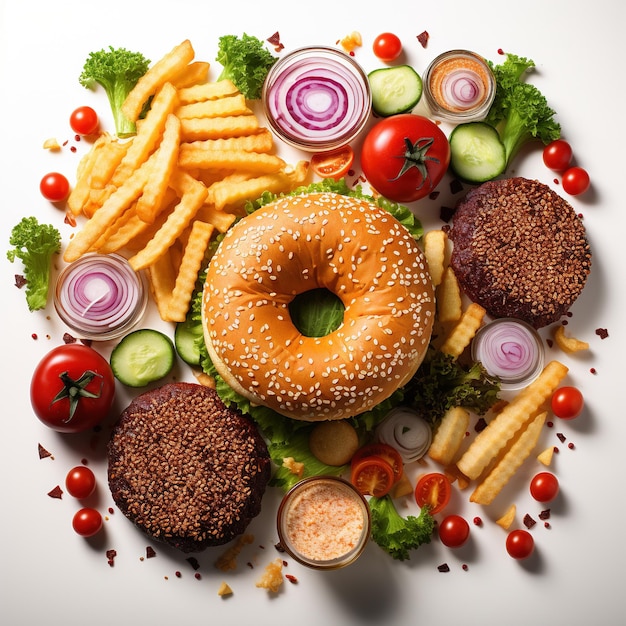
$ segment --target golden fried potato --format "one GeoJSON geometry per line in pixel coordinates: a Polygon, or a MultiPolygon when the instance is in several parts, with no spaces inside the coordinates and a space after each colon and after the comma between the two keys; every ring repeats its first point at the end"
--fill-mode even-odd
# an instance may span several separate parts
{"type": "Polygon", "coordinates": [[[589,343],[565,334],[565,327],[561,325],[556,327],[553,333],[554,338],[556,343],[561,350],[567,354],[571,354],[589,349],[589,343]]]}

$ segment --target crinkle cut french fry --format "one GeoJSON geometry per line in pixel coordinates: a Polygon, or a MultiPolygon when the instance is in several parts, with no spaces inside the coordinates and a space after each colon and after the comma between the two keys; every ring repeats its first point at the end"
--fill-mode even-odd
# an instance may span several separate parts
{"type": "Polygon", "coordinates": [[[212,100],[230,96],[238,93],[237,87],[229,79],[225,79],[219,81],[189,86],[178,90],[180,104],[188,104],[208,100],[212,100]]]}
{"type": "Polygon", "coordinates": [[[257,133],[236,137],[188,142],[181,143],[180,152],[181,158],[185,158],[185,152],[199,152],[224,150],[233,151],[242,151],[260,153],[270,152],[273,147],[273,139],[269,130],[265,129],[260,129],[257,133]]]}
{"type": "Polygon", "coordinates": [[[167,318],[168,313],[168,308],[176,278],[176,272],[168,249],[151,265],[147,269],[147,273],[152,294],[160,316],[165,321],[172,321],[167,318]]]}
{"type": "Polygon", "coordinates": [[[196,220],[192,224],[190,232],[179,267],[174,288],[167,309],[167,317],[169,321],[178,322],[183,322],[186,316],[197,279],[214,227],[207,223],[196,220]]]}
{"type": "Polygon", "coordinates": [[[174,242],[181,234],[189,224],[206,199],[207,195],[207,188],[200,182],[181,171],[174,175],[173,186],[180,188],[181,196],[180,201],[169,216],[165,223],[143,249],[129,259],[129,264],[137,271],[153,264],[174,242]]]}
{"type": "Polygon", "coordinates": [[[489,473],[479,484],[470,496],[470,501],[483,505],[490,505],[523,463],[531,454],[537,443],[547,415],[545,411],[530,420],[515,441],[489,473]]]}
{"type": "Polygon", "coordinates": [[[150,109],[138,130],[120,164],[114,173],[111,182],[118,187],[141,163],[146,161],[148,157],[155,149],[160,141],[167,118],[174,110],[178,102],[176,89],[169,83],[165,83],[159,90],[152,101],[150,109]]]}
{"type": "Polygon", "coordinates": [[[177,90],[187,88],[197,84],[204,84],[208,79],[208,74],[210,67],[210,63],[203,61],[194,61],[185,66],[181,71],[170,79],[170,81],[177,90]]]}
{"type": "Polygon", "coordinates": [[[180,140],[180,120],[173,114],[169,114],[166,119],[161,141],[153,160],[148,179],[141,196],[137,201],[136,212],[140,219],[151,224],[160,211],[169,186],[169,182],[177,163],[178,159],[180,140]]]}
{"type": "Polygon", "coordinates": [[[232,137],[250,134],[257,132],[260,127],[258,118],[254,115],[238,115],[234,116],[211,118],[194,118],[181,120],[182,137],[182,141],[191,141],[232,137]]]}
{"type": "Polygon", "coordinates": [[[278,173],[286,166],[285,161],[276,155],[263,153],[250,152],[238,150],[196,150],[181,152],[178,163],[180,168],[187,169],[193,168],[208,169],[219,169],[244,170],[258,174],[278,173]]]}
{"type": "Polygon", "coordinates": [[[122,112],[130,121],[137,122],[145,102],[160,89],[165,83],[179,75],[196,55],[190,40],[184,40],[148,69],[128,95],[122,106],[122,112]]]}
{"type": "Polygon", "coordinates": [[[248,107],[244,96],[240,92],[226,97],[212,100],[205,100],[187,104],[180,105],[176,110],[176,114],[180,119],[203,118],[210,118],[252,114],[252,110],[248,107]]]}
{"type": "Polygon", "coordinates": [[[544,368],[538,378],[517,394],[487,426],[474,439],[457,463],[459,470],[471,479],[477,479],[524,424],[530,415],[534,414],[551,395],[556,389],[568,372],[568,367],[557,361],[551,361],[544,368]]]}
{"type": "Polygon", "coordinates": [[[445,266],[447,239],[447,233],[441,229],[437,229],[426,232],[423,238],[424,246],[424,253],[427,260],[433,286],[435,287],[439,285],[443,277],[445,266]]]}
{"type": "Polygon", "coordinates": [[[485,309],[476,303],[471,303],[464,311],[459,321],[452,330],[441,347],[441,351],[456,358],[461,355],[464,350],[468,346],[480,327],[486,313],[485,309]]]}
{"type": "Polygon", "coordinates": [[[443,416],[435,431],[428,453],[429,457],[435,461],[445,466],[449,465],[453,462],[466,434],[470,419],[469,411],[461,407],[451,407],[443,416]]]}

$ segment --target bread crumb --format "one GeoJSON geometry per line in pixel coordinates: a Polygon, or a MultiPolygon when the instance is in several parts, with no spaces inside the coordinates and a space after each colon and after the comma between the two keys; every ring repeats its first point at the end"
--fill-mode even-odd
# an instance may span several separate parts
{"type": "Polygon", "coordinates": [[[283,567],[283,563],[282,559],[278,558],[269,563],[266,567],[260,579],[256,583],[256,587],[260,588],[264,588],[274,593],[278,592],[284,581],[282,571],[283,567]]]}
{"type": "Polygon", "coordinates": [[[237,565],[237,558],[244,546],[250,544],[254,540],[254,536],[250,534],[244,534],[237,538],[232,546],[229,547],[223,554],[219,556],[215,563],[216,568],[224,572],[236,569],[237,565]]]}
{"type": "Polygon", "coordinates": [[[546,466],[550,466],[553,457],[554,451],[554,446],[550,446],[543,451],[537,456],[537,460],[541,463],[546,466]]]}
{"type": "Polygon", "coordinates": [[[281,464],[293,474],[299,477],[303,477],[304,467],[304,463],[295,461],[296,460],[292,457],[283,458],[283,463],[281,464]]]}
{"type": "Polygon", "coordinates": [[[224,581],[223,581],[220,586],[218,590],[218,596],[225,597],[223,596],[228,596],[233,594],[233,591],[231,587],[224,581]]]}
{"type": "Polygon", "coordinates": [[[44,141],[43,146],[44,149],[52,151],[58,151],[62,148],[61,147],[56,138],[49,138],[44,141]]]}

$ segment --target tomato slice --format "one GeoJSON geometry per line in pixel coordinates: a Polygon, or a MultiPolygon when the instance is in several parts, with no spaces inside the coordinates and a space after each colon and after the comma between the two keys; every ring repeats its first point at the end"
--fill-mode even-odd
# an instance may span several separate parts
{"type": "Polygon", "coordinates": [[[419,507],[427,506],[430,513],[434,515],[442,510],[448,503],[450,499],[452,490],[450,481],[444,474],[437,472],[433,472],[424,475],[419,478],[415,489],[415,499],[419,507]]]}
{"type": "Polygon", "coordinates": [[[363,494],[378,497],[382,497],[389,493],[394,483],[394,471],[390,464],[382,458],[375,456],[370,456],[364,458],[352,466],[351,473],[351,483],[363,494]]]}
{"type": "Polygon", "coordinates": [[[375,442],[362,446],[353,456],[351,462],[352,467],[363,459],[370,457],[378,457],[386,461],[392,467],[394,476],[394,483],[398,482],[401,478],[403,473],[403,461],[402,457],[398,451],[390,445],[380,442],[375,442]]]}
{"type": "Polygon", "coordinates": [[[310,162],[313,171],[319,176],[323,178],[332,178],[337,181],[346,174],[352,165],[354,160],[354,152],[351,146],[347,145],[332,151],[323,153],[317,153],[312,156],[310,162]]]}

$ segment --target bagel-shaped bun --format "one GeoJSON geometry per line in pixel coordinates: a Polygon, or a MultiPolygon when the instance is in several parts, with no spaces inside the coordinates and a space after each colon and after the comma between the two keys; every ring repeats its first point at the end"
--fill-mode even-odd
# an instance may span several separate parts
{"type": "Polygon", "coordinates": [[[228,231],[209,265],[204,289],[203,321],[206,346],[217,371],[232,388],[254,404],[266,406],[285,416],[306,421],[341,419],[361,414],[384,400],[413,376],[424,357],[430,339],[434,316],[434,290],[423,253],[405,227],[388,212],[368,202],[332,193],[321,193],[285,197],[263,207],[243,219],[228,231]],[[298,294],[323,287],[336,295],[345,306],[343,321],[337,329],[323,337],[304,336],[292,322],[288,306],[298,294]]]}

